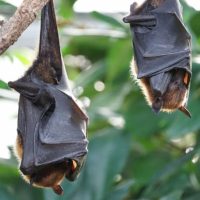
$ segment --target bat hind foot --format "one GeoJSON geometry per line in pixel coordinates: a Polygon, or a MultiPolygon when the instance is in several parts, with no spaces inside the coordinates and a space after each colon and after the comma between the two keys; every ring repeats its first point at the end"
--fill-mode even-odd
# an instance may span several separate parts
{"type": "Polygon", "coordinates": [[[55,185],[57,186],[53,186],[52,188],[55,193],[59,195],[63,195],[64,193],[63,188],[59,185],[55,185]]]}

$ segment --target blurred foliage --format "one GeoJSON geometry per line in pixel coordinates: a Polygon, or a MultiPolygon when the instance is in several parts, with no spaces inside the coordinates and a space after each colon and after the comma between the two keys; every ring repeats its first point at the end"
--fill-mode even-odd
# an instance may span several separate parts
{"type": "MultiPolygon", "coordinates": [[[[68,38],[68,42],[62,43],[64,58],[69,76],[73,81],[75,95],[86,105],[91,105],[86,109],[90,118],[88,130],[89,142],[89,151],[86,164],[78,180],[72,183],[64,181],[63,186],[65,191],[64,196],[58,197],[52,191],[32,188],[21,179],[17,170],[17,165],[14,158],[7,160],[0,160],[0,199],[5,200],[15,199],[26,200],[32,199],[49,200],[65,199],[76,200],[188,200],[200,200],[200,194],[200,125],[200,71],[197,59],[193,59],[193,74],[189,104],[189,108],[193,116],[191,120],[179,113],[154,115],[146,104],[142,94],[132,80],[129,71],[129,65],[132,55],[131,40],[128,27],[115,17],[96,12],[92,12],[89,16],[97,21],[106,30],[120,31],[125,37],[113,37],[109,34],[99,35],[85,34],[81,36],[72,36],[66,35],[63,27],[60,33],[61,39],[68,38]]],[[[200,48],[200,14],[183,2],[184,18],[188,28],[193,36],[193,57],[199,56],[200,48]]],[[[72,9],[75,0],[61,0],[56,3],[58,17],[73,20],[75,15],[72,9]]],[[[19,58],[24,65],[30,62],[17,51],[11,53],[19,58]]],[[[9,89],[4,81],[0,81],[0,88],[9,89]]],[[[9,5],[0,1],[1,8],[9,5]]],[[[82,27],[83,31],[88,27],[82,27]]]]}

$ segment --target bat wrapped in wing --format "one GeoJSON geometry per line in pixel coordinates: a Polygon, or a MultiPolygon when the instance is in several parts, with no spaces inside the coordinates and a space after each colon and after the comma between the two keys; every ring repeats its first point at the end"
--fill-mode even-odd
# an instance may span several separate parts
{"type": "Polygon", "coordinates": [[[191,74],[191,37],[184,25],[179,0],[146,0],[141,6],[137,6],[137,3],[132,3],[130,11],[130,15],[123,19],[125,23],[130,23],[130,25],[134,50],[134,58],[132,62],[131,68],[136,79],[138,79],[138,82],[149,104],[155,112],[164,111],[170,112],[179,109],[187,115],[190,116],[190,114],[186,107],[188,99],[191,74]]]}
{"type": "Polygon", "coordinates": [[[87,117],[77,104],[72,92],[69,87],[68,79],[62,59],[54,10],[53,0],[50,0],[42,10],[41,19],[41,25],[39,51],[37,58],[31,67],[22,78],[14,82],[9,82],[9,86],[20,93],[18,117],[18,133],[16,145],[16,153],[20,163],[20,169],[25,179],[34,186],[43,187],[50,187],[58,194],[62,194],[63,191],[60,185],[64,177],[71,181],[75,180],[79,173],[84,163],[86,158],[88,141],[86,135],[87,117]]]}

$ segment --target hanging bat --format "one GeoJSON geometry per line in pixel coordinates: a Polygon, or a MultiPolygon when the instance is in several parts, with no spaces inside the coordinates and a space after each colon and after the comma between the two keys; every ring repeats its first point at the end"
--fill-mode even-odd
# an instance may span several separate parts
{"type": "Polygon", "coordinates": [[[78,106],[69,87],[68,79],[62,59],[54,9],[53,0],[50,0],[43,9],[41,15],[41,25],[39,51],[36,59],[30,68],[22,78],[14,82],[9,82],[9,86],[20,93],[18,117],[18,134],[16,142],[16,155],[18,158],[21,172],[24,179],[32,185],[38,187],[50,187],[58,194],[62,194],[63,190],[60,185],[65,176],[68,180],[73,181],[78,176],[86,158],[88,141],[86,137],[87,116],[78,106]]]}
{"type": "Polygon", "coordinates": [[[139,86],[143,92],[149,105],[151,106],[153,111],[157,113],[161,111],[170,112],[174,111],[178,109],[191,118],[190,112],[186,108],[188,99],[191,76],[191,37],[184,26],[181,11],[181,6],[178,0],[146,0],[140,7],[135,3],[132,4],[130,10],[130,15],[123,19],[125,23],[130,23],[134,50],[134,58],[131,63],[131,69],[134,77],[137,81],[139,86]]]}

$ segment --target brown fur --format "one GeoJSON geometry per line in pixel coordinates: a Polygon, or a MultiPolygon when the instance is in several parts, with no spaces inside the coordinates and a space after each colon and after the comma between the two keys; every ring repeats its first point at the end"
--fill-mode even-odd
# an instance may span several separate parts
{"type": "Polygon", "coordinates": [[[151,0],[150,3],[152,6],[156,8],[157,7],[162,4],[165,0],[151,0]]]}
{"type": "MultiPolygon", "coordinates": [[[[163,95],[162,97],[163,103],[161,111],[167,112],[171,112],[183,106],[185,106],[187,96],[187,92],[188,92],[184,82],[186,76],[183,72],[180,80],[180,73],[175,71],[173,73],[173,77],[169,85],[168,86],[167,90],[163,95]]],[[[147,78],[137,79],[137,67],[135,63],[134,58],[131,64],[131,70],[135,80],[136,80],[144,95],[146,99],[148,104],[151,106],[157,97],[154,95],[150,86],[149,79],[147,78]]]]}
{"type": "Polygon", "coordinates": [[[39,79],[44,81],[44,82],[53,84],[57,84],[58,82],[56,78],[56,73],[53,67],[47,66],[48,63],[51,63],[46,61],[50,58],[44,58],[42,59],[41,59],[33,64],[32,69],[39,78],[39,79]]]}
{"type": "MultiPolygon", "coordinates": [[[[33,186],[38,187],[49,187],[53,189],[55,193],[60,194],[58,195],[63,194],[63,191],[60,185],[64,178],[66,174],[69,170],[67,169],[70,167],[71,170],[74,171],[76,169],[77,165],[75,161],[72,161],[72,166],[69,166],[68,166],[67,162],[64,162],[60,163],[45,167],[40,170],[39,169],[37,173],[30,175],[25,175],[21,173],[25,181],[32,184],[33,186]]],[[[19,133],[16,140],[15,153],[20,165],[22,159],[23,153],[23,142],[21,136],[20,137],[19,133]]]]}
{"type": "Polygon", "coordinates": [[[139,14],[143,12],[146,12],[148,10],[148,6],[151,6],[151,9],[154,9],[161,5],[165,0],[147,0],[139,6],[138,5],[135,1],[131,6],[131,9],[130,10],[131,14],[139,14]]]}
{"type": "Polygon", "coordinates": [[[173,78],[168,87],[168,88],[163,97],[164,101],[163,109],[168,110],[174,110],[181,107],[182,106],[184,106],[186,102],[187,89],[185,84],[184,83],[184,74],[180,74],[179,72],[173,72],[174,74],[174,80],[173,78]],[[178,79],[181,77],[181,80],[178,79]]]}

